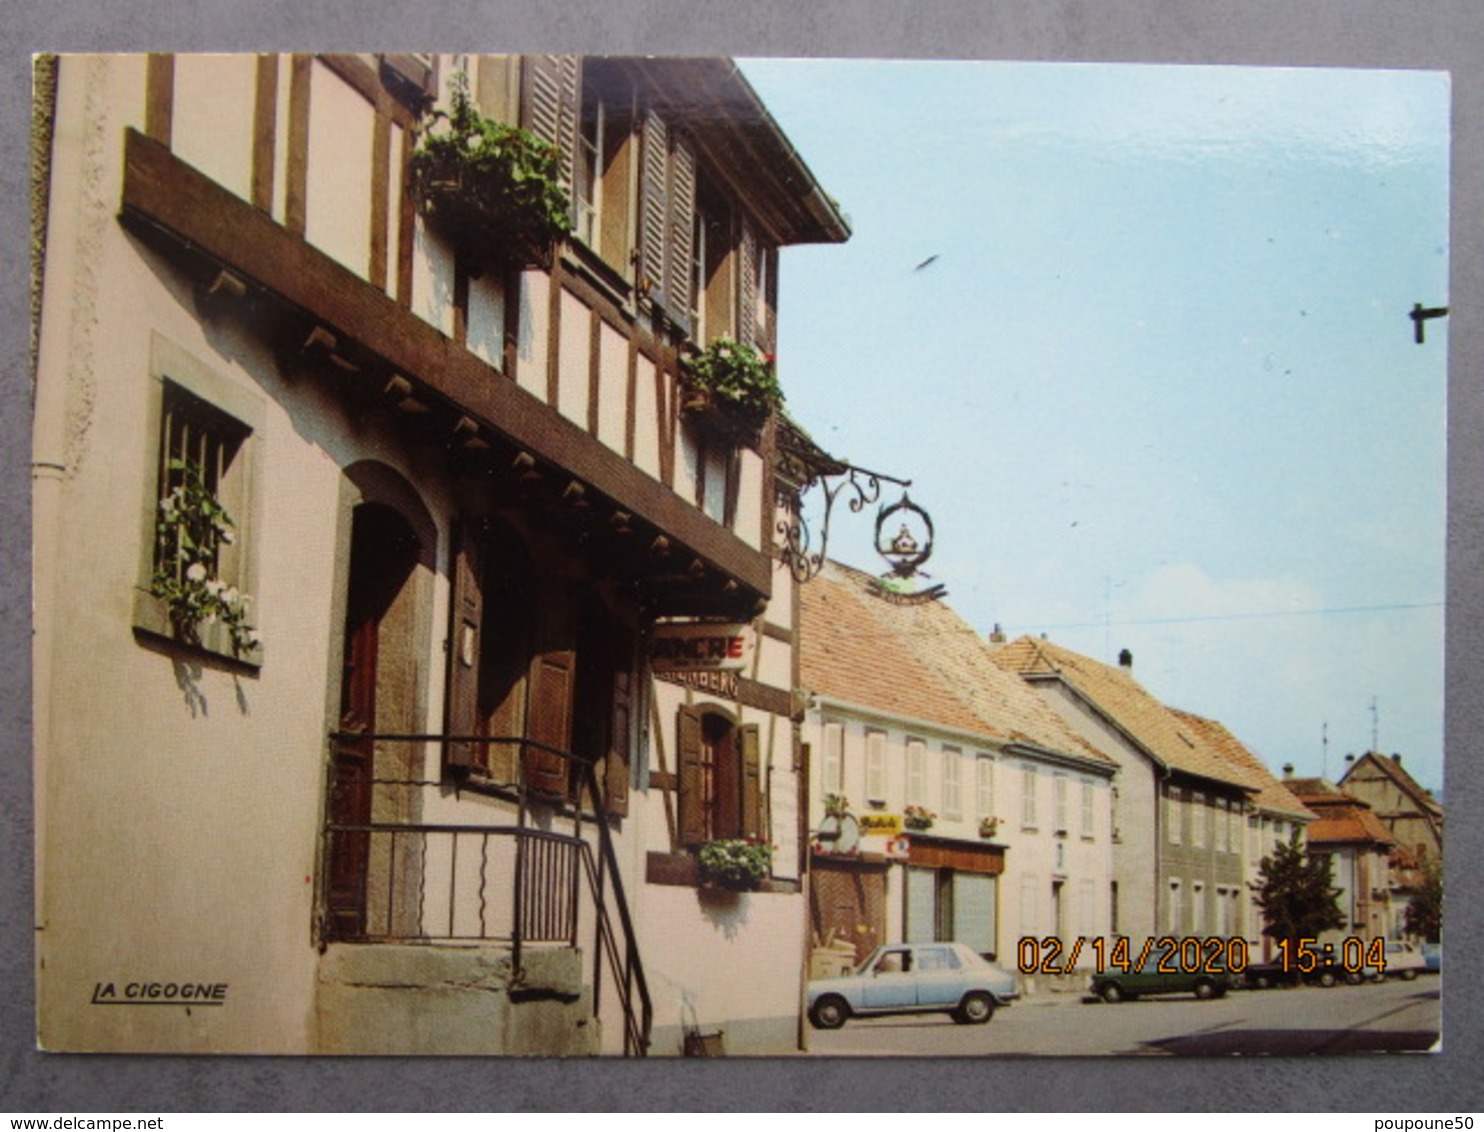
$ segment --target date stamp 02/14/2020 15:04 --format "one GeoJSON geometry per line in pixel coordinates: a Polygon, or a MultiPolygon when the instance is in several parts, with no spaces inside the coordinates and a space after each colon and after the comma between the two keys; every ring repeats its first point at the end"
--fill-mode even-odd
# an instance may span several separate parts
{"type": "MultiPolygon", "coordinates": [[[[1024,974],[1073,975],[1084,956],[1091,958],[1094,974],[1140,971],[1153,959],[1159,972],[1168,974],[1221,973],[1240,975],[1253,965],[1248,942],[1240,937],[1147,937],[1138,949],[1128,937],[1078,937],[1066,942],[1056,936],[1038,937],[1022,936],[1017,945],[1017,969],[1024,974]]],[[[1387,966],[1385,939],[1350,936],[1337,943],[1320,944],[1315,938],[1274,940],[1273,957],[1264,964],[1290,974],[1305,975],[1336,967],[1349,974],[1384,975],[1387,966]]]]}

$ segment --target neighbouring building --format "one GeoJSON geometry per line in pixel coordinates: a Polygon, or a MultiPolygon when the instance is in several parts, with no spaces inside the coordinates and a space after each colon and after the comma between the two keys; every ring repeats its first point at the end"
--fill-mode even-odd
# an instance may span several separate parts
{"type": "Polygon", "coordinates": [[[1419,863],[1430,858],[1441,858],[1443,850],[1443,806],[1404,769],[1401,754],[1384,755],[1373,751],[1360,756],[1346,755],[1345,770],[1337,785],[1347,793],[1367,804],[1396,840],[1399,848],[1408,849],[1410,857],[1419,863]]]}
{"type": "Polygon", "coordinates": [[[1360,756],[1346,755],[1346,768],[1338,784],[1341,789],[1368,804],[1396,841],[1389,860],[1394,923],[1398,929],[1405,928],[1405,911],[1412,897],[1437,881],[1442,860],[1444,815],[1442,805],[1404,769],[1401,754],[1384,755],[1373,751],[1360,756]]]}
{"type": "Polygon", "coordinates": [[[673,1053],[702,1032],[730,1053],[795,1048],[805,945],[804,769],[795,717],[795,592],[772,539],[797,500],[773,469],[774,416],[739,420],[696,399],[690,359],[719,341],[774,353],[779,248],[846,239],[849,226],[732,62],[722,59],[186,54],[67,56],[40,64],[50,106],[34,434],[34,643],[40,1043],[56,1050],[302,1053],[673,1053]],[[420,165],[460,76],[481,119],[526,127],[513,143],[556,193],[490,188],[479,168],[420,165]],[[698,851],[707,843],[773,846],[749,892],[707,887],[698,851]]]}
{"type": "Polygon", "coordinates": [[[1321,934],[1322,942],[1338,942],[1348,937],[1359,937],[1367,948],[1372,940],[1400,937],[1404,900],[1393,901],[1390,860],[1397,842],[1368,804],[1322,777],[1295,778],[1291,766],[1284,766],[1283,785],[1317,818],[1307,828],[1307,850],[1310,858],[1328,860],[1344,924],[1321,934]]]}
{"type": "Polygon", "coordinates": [[[1023,678],[1074,732],[1108,753],[1119,765],[1113,804],[1113,882],[1117,896],[1114,932],[1133,938],[1246,935],[1246,815],[1261,785],[1251,771],[1224,758],[1189,720],[1162,704],[1132,677],[1133,658],[1125,649],[1117,666],[1106,665],[1046,640],[1026,636],[998,646],[992,654],[998,666],[1023,678]]]}
{"type": "MultiPolygon", "coordinates": [[[[1112,865],[1114,761],[1093,742],[1070,729],[1025,685],[993,664],[989,647],[941,600],[909,600],[873,585],[869,574],[828,562],[820,575],[802,587],[801,651],[802,683],[811,696],[805,731],[811,754],[809,824],[814,836],[811,877],[812,943],[822,949],[847,944],[860,959],[881,942],[957,939],[1014,971],[1021,937],[1057,937],[1064,946],[1057,963],[1066,964],[1076,941],[1109,937],[1113,930],[1112,865]]],[[[1076,963],[1085,972],[1094,962],[1093,949],[1085,945],[1076,963]]],[[[1085,985],[1084,975],[1067,979],[1067,985],[1085,985]]]]}
{"type": "Polygon", "coordinates": [[[1236,931],[1245,938],[1253,961],[1267,961],[1272,958],[1274,941],[1263,933],[1266,921],[1258,902],[1261,885],[1262,862],[1281,844],[1287,844],[1296,833],[1303,842],[1305,830],[1315,817],[1267,768],[1263,762],[1219,722],[1178,710],[1176,714],[1200,735],[1210,748],[1249,775],[1259,788],[1248,802],[1244,848],[1244,882],[1247,895],[1236,931]]]}

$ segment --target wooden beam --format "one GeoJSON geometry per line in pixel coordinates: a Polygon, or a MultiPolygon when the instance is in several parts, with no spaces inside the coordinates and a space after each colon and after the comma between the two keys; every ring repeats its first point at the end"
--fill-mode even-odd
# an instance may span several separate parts
{"type": "Polygon", "coordinates": [[[771,594],[771,561],[514,382],[502,379],[487,363],[408,312],[390,297],[135,130],[127,130],[123,206],[127,221],[168,234],[182,252],[191,250],[209,257],[350,339],[366,352],[383,359],[389,369],[415,376],[423,387],[513,443],[579,478],[624,510],[671,536],[705,561],[764,598],[771,594]]]}

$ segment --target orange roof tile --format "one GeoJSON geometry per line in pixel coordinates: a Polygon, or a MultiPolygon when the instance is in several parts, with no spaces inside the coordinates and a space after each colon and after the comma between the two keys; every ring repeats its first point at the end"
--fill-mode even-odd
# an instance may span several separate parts
{"type": "Polygon", "coordinates": [[[1261,808],[1289,816],[1312,819],[1314,815],[1268,769],[1257,756],[1244,745],[1220,722],[1177,709],[1171,709],[1180,717],[1201,733],[1211,749],[1252,776],[1260,788],[1251,800],[1261,808]]]}
{"type": "Polygon", "coordinates": [[[1045,640],[1022,637],[993,651],[995,664],[1023,677],[1054,676],[1061,679],[1118,725],[1159,762],[1186,773],[1256,791],[1261,785],[1254,773],[1222,756],[1190,725],[1138,684],[1127,669],[1107,665],[1045,640]]]}
{"type": "Polygon", "coordinates": [[[1396,845],[1396,841],[1383,822],[1366,803],[1350,795],[1323,778],[1286,779],[1284,785],[1318,818],[1305,829],[1308,842],[1313,845],[1361,842],[1373,842],[1386,846],[1396,845]]]}
{"type": "Polygon", "coordinates": [[[978,734],[1003,742],[1020,742],[1112,766],[1115,760],[1072,731],[1031,689],[993,663],[990,647],[941,600],[916,605],[895,603],[867,592],[870,575],[829,561],[820,575],[801,587],[800,657],[803,684],[816,694],[895,715],[978,734]]]}

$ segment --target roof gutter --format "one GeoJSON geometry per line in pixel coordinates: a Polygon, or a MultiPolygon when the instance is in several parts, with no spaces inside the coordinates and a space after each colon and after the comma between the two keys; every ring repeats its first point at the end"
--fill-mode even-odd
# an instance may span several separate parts
{"type": "Polygon", "coordinates": [[[824,712],[833,711],[847,714],[864,722],[877,723],[907,731],[931,733],[934,737],[945,738],[983,749],[990,749],[1007,755],[1036,759],[1073,768],[1093,771],[1111,778],[1118,770],[1116,764],[1099,762],[1076,755],[1017,740],[990,736],[983,732],[975,732],[915,717],[911,717],[832,697],[813,695],[810,705],[824,712]]]}

